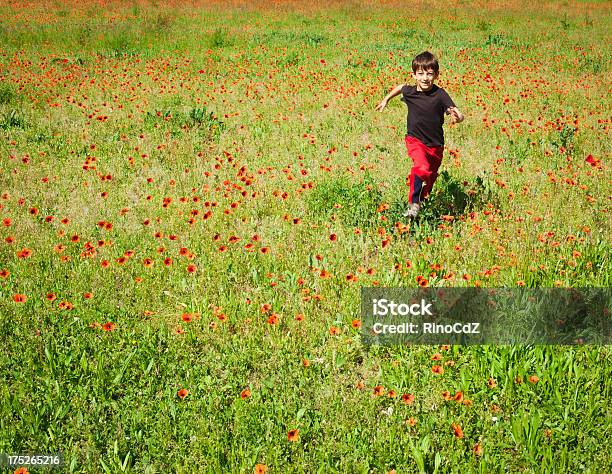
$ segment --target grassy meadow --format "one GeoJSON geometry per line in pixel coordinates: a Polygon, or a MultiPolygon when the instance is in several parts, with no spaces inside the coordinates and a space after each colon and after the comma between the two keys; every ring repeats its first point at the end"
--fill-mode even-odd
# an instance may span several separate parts
{"type": "MultiPolygon", "coordinates": [[[[611,8],[608,2],[380,2],[366,1],[290,2],[0,1],[0,454],[63,453],[63,472],[223,473],[612,472],[611,346],[367,346],[360,336],[360,287],[610,287],[610,123],[611,8]],[[411,163],[405,150],[406,106],[395,97],[381,114],[373,109],[396,84],[411,83],[411,60],[425,49],[439,56],[441,72],[438,82],[467,116],[462,124],[445,126],[446,148],[440,176],[417,223],[402,218],[411,163]]],[[[20,472],[47,472],[26,465],[20,472]]]]}

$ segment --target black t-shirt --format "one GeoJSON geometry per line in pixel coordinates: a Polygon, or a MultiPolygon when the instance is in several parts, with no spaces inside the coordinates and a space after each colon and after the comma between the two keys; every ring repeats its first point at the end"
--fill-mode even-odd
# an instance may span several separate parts
{"type": "Polygon", "coordinates": [[[455,105],[446,91],[434,84],[429,91],[417,91],[416,86],[410,86],[406,85],[401,89],[402,95],[402,99],[406,104],[408,108],[407,127],[407,135],[414,137],[421,141],[428,146],[444,146],[443,126],[444,120],[444,114],[449,107],[455,107],[455,105]]]}

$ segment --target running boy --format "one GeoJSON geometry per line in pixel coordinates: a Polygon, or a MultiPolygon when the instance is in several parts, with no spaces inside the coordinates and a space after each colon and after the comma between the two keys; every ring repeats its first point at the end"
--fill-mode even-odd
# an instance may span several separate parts
{"type": "Polygon", "coordinates": [[[390,99],[401,93],[408,108],[406,144],[408,153],[413,162],[409,180],[409,204],[403,216],[414,218],[418,215],[422,202],[429,194],[438,175],[438,170],[442,160],[444,145],[443,125],[444,121],[444,114],[450,115],[451,123],[458,123],[463,121],[464,117],[445,90],[435,85],[434,81],[438,78],[439,70],[439,65],[435,56],[426,50],[415,57],[412,63],[413,76],[416,86],[401,84],[397,86],[376,106],[376,110],[382,111],[390,99]]]}

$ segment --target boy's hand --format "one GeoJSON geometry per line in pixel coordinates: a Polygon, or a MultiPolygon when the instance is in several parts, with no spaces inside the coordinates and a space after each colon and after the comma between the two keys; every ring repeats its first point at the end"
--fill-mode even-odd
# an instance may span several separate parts
{"type": "Polygon", "coordinates": [[[450,108],[446,111],[450,114],[451,118],[451,124],[461,123],[464,119],[464,118],[463,114],[455,107],[448,107],[450,108]]]}
{"type": "Polygon", "coordinates": [[[375,110],[382,112],[384,108],[385,108],[387,104],[387,100],[385,99],[383,99],[375,108],[375,110]]]}

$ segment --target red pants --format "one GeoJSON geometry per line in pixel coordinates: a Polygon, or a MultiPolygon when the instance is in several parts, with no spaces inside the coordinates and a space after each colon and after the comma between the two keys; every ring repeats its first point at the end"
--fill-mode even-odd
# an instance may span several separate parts
{"type": "Polygon", "coordinates": [[[444,146],[428,146],[424,144],[418,139],[411,136],[406,136],[405,141],[408,153],[413,162],[409,178],[409,193],[408,198],[410,203],[417,203],[422,201],[429,195],[438,176],[438,170],[442,161],[444,146]]]}

